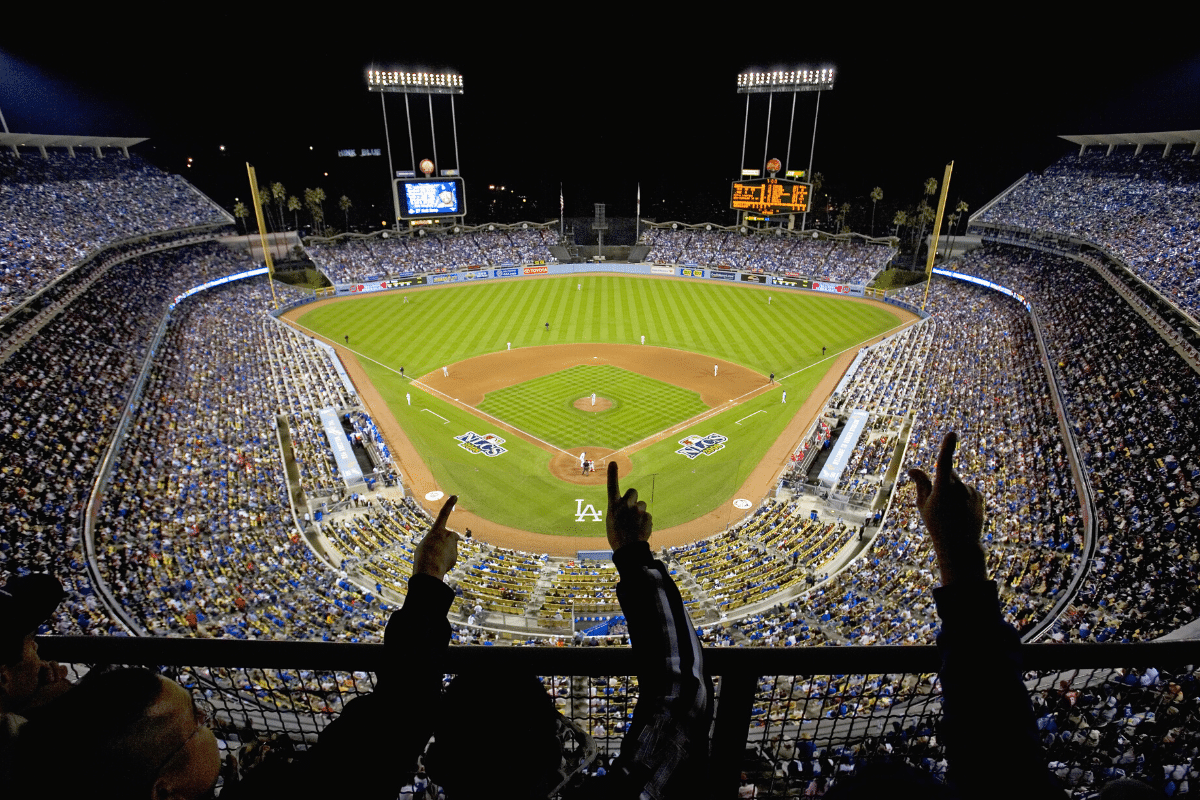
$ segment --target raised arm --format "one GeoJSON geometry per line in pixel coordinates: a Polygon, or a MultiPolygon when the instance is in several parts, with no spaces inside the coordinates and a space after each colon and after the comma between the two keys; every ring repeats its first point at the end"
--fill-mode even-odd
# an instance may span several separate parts
{"type": "Polygon", "coordinates": [[[620,494],[617,463],[611,461],[608,468],[608,507],[606,531],[621,578],[617,592],[628,626],[635,656],[640,694],[630,730],[626,733],[615,769],[619,786],[613,796],[647,796],[656,798],[689,794],[703,779],[708,748],[708,732],[712,710],[712,685],[704,672],[701,646],[667,566],[652,557],[649,542],[653,520],[634,488],[620,494]]]}
{"type": "Polygon", "coordinates": [[[1047,759],[1039,742],[1029,696],[1022,681],[1019,635],[1002,617],[996,584],[987,579],[985,556],[979,540],[984,526],[984,498],[978,490],[962,482],[953,467],[958,435],[952,431],[943,438],[933,479],[918,468],[908,472],[917,488],[917,505],[933,543],[943,584],[933,592],[942,626],[938,639],[941,662],[940,677],[943,693],[943,738],[946,743],[949,779],[963,798],[1062,798],[1046,770],[1047,759]]]}

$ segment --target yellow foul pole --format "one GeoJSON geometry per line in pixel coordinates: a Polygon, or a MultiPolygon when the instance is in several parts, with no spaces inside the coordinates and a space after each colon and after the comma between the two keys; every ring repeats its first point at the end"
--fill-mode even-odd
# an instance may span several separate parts
{"type": "Polygon", "coordinates": [[[925,309],[932,277],[932,270],[940,235],[940,230],[945,210],[949,186],[954,162],[952,161],[946,165],[931,240],[927,256],[926,273],[927,278],[925,294],[922,302],[921,311],[925,309]]]}
{"type": "Polygon", "coordinates": [[[279,306],[275,291],[273,281],[273,260],[268,244],[266,233],[266,228],[262,211],[261,201],[258,191],[258,185],[254,167],[247,161],[247,168],[251,194],[267,269],[274,307],[278,310],[279,306]]]}

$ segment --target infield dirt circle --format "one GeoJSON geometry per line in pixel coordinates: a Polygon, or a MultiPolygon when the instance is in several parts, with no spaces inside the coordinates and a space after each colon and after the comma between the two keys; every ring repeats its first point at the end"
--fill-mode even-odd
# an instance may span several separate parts
{"type": "Polygon", "coordinates": [[[596,397],[594,404],[590,396],[580,398],[574,401],[573,406],[579,410],[590,413],[598,413],[612,408],[614,404],[611,399],[600,397],[596,397]]]}
{"type": "Polygon", "coordinates": [[[629,474],[632,470],[632,464],[628,456],[623,452],[614,455],[611,449],[596,447],[579,447],[556,455],[549,461],[549,470],[555,477],[568,482],[581,485],[602,485],[606,483],[606,473],[609,461],[616,461],[621,474],[629,474]],[[594,463],[595,470],[583,475],[580,459],[585,453],[588,460],[594,463]]]}

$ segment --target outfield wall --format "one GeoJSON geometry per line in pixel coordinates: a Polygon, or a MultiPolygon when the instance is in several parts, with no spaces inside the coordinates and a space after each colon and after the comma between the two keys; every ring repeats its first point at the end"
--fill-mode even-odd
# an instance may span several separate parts
{"type": "Polygon", "coordinates": [[[606,273],[683,278],[695,278],[772,286],[795,290],[865,297],[865,286],[824,281],[798,273],[780,275],[733,270],[712,269],[695,265],[604,263],[558,264],[517,265],[467,269],[446,273],[402,273],[386,279],[335,285],[335,295],[344,296],[425,286],[488,280],[505,280],[553,275],[566,275],[580,273],[606,273]]]}

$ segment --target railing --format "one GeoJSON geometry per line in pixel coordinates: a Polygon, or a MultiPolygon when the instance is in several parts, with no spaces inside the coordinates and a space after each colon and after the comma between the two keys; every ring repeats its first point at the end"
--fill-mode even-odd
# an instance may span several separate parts
{"type": "MultiPolygon", "coordinates": [[[[735,798],[742,771],[757,783],[760,797],[786,797],[813,779],[824,758],[857,768],[884,760],[936,766],[943,759],[942,744],[928,741],[940,721],[939,657],[935,647],[863,647],[706,649],[705,666],[717,685],[711,761],[715,798],[735,798]]],[[[72,664],[76,677],[98,664],[153,665],[181,682],[216,708],[215,733],[233,749],[249,737],[286,733],[299,743],[311,742],[349,700],[370,690],[386,659],[383,645],[150,638],[48,637],[40,640],[41,657],[72,664]]],[[[1088,733],[1089,714],[1113,707],[1102,701],[1115,696],[1142,724],[1173,715],[1175,692],[1162,691],[1172,679],[1186,686],[1192,705],[1200,674],[1200,656],[1200,641],[1128,645],[1031,645],[1022,649],[1028,689],[1045,735],[1047,761],[1076,767],[1103,753],[1090,746],[1073,747],[1073,732],[1088,733]],[[1147,685],[1117,668],[1159,669],[1159,678],[1147,685]]],[[[564,714],[594,735],[601,750],[619,750],[621,733],[637,698],[633,652],[626,648],[462,647],[450,647],[443,669],[449,674],[518,670],[545,677],[564,714]]],[[[416,765],[398,764],[393,768],[411,773],[416,765]]]]}

